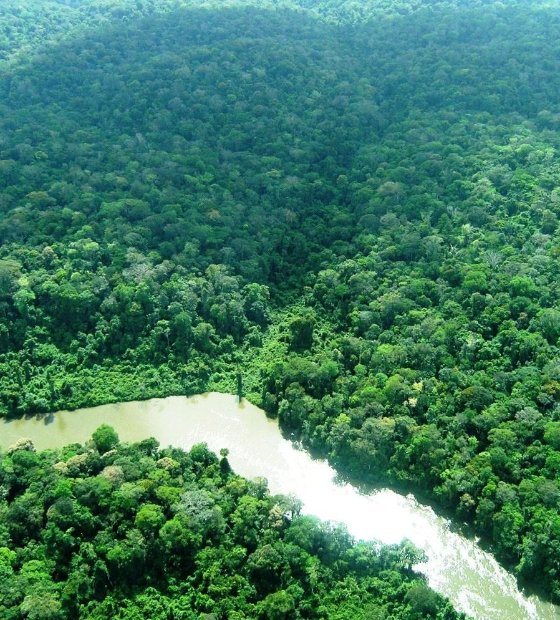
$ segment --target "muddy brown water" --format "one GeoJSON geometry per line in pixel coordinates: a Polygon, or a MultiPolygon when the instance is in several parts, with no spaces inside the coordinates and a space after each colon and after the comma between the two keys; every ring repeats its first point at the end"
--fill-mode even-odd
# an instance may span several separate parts
{"type": "Polygon", "coordinates": [[[0,445],[5,448],[21,437],[31,438],[37,449],[54,448],[87,440],[96,428],[105,423],[112,425],[123,441],[137,441],[154,436],[162,446],[172,445],[187,449],[196,443],[205,442],[214,452],[228,447],[230,463],[237,473],[249,478],[265,477],[272,493],[294,494],[304,503],[303,511],[323,519],[344,523],[352,535],[361,539],[376,539],[384,543],[395,543],[408,539],[427,554],[428,561],[416,568],[426,576],[431,587],[450,599],[456,608],[479,620],[560,620],[560,608],[524,594],[518,588],[515,579],[472,539],[452,531],[450,521],[438,515],[429,507],[420,503],[411,495],[405,496],[385,488],[365,495],[348,483],[336,483],[334,470],[324,461],[315,460],[282,437],[277,422],[267,418],[263,411],[245,401],[239,404],[234,396],[216,392],[193,397],[176,397],[106,405],[74,411],[61,411],[45,419],[23,419],[0,424],[0,445]]]}

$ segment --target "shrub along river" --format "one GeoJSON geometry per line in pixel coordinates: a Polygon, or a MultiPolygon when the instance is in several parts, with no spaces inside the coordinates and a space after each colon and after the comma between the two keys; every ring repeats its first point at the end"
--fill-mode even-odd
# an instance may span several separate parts
{"type": "Polygon", "coordinates": [[[435,514],[431,508],[418,502],[412,495],[404,496],[387,489],[364,494],[349,483],[337,483],[335,471],[324,461],[315,460],[282,437],[277,422],[267,418],[261,410],[247,402],[239,404],[233,395],[211,393],[190,398],[178,397],[107,405],[70,412],[63,411],[41,419],[33,418],[7,422],[0,426],[0,443],[4,448],[22,437],[31,438],[38,450],[86,441],[100,424],[107,423],[114,427],[123,441],[137,441],[153,436],[164,446],[171,445],[187,448],[205,441],[214,452],[228,447],[230,463],[236,472],[248,478],[266,477],[271,493],[295,494],[303,503],[303,512],[328,520],[342,522],[356,538],[376,539],[384,543],[396,543],[406,538],[425,551],[428,561],[416,568],[427,576],[431,588],[450,598],[456,608],[479,620],[560,620],[560,608],[525,595],[518,589],[515,579],[473,540],[452,531],[450,521],[435,514]]]}

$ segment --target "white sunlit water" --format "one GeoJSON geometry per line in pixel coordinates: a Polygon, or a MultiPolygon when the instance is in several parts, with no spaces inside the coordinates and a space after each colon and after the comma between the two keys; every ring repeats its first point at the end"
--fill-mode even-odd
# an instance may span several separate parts
{"type": "Polygon", "coordinates": [[[272,493],[294,494],[303,502],[303,512],[328,520],[344,523],[352,535],[359,539],[375,539],[388,544],[408,539],[427,554],[427,562],[416,568],[426,576],[431,587],[450,599],[456,608],[479,620],[560,620],[560,609],[533,596],[527,597],[518,588],[515,579],[473,540],[452,531],[448,520],[439,516],[428,506],[420,504],[412,495],[404,496],[387,489],[364,494],[349,483],[337,484],[335,472],[326,462],[312,459],[305,451],[299,450],[281,435],[277,423],[267,418],[261,410],[246,402],[238,404],[235,396],[212,393],[190,398],[181,397],[115,404],[55,414],[47,420],[25,419],[0,425],[0,445],[6,447],[21,437],[31,438],[39,450],[87,440],[101,423],[114,425],[122,441],[137,441],[153,435],[163,446],[172,445],[187,448],[204,441],[214,452],[228,447],[230,463],[236,472],[246,477],[265,477],[272,493]]]}

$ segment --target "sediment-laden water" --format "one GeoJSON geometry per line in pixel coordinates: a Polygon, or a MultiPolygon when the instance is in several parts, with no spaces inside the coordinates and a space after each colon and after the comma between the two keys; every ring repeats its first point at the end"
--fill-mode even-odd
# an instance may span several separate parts
{"type": "Polygon", "coordinates": [[[261,410],[245,401],[239,405],[235,396],[215,393],[192,397],[177,397],[107,405],[70,412],[61,411],[45,419],[27,419],[2,423],[0,427],[0,445],[6,447],[21,437],[31,438],[38,449],[52,448],[87,440],[99,425],[107,423],[114,427],[123,441],[137,441],[153,436],[164,446],[171,445],[187,448],[204,441],[213,450],[230,449],[229,460],[235,471],[246,477],[266,477],[272,493],[294,494],[304,503],[304,513],[316,515],[322,519],[343,522],[355,537],[365,539],[377,539],[385,543],[396,543],[406,538],[427,553],[428,561],[418,567],[435,590],[450,598],[457,608],[480,620],[560,620],[560,608],[521,593],[514,578],[473,540],[451,531],[450,521],[436,515],[430,507],[420,504],[412,495],[404,496],[387,489],[365,495],[349,484],[336,484],[334,470],[324,461],[313,460],[305,451],[298,450],[282,436],[276,422],[267,418],[261,410]]]}

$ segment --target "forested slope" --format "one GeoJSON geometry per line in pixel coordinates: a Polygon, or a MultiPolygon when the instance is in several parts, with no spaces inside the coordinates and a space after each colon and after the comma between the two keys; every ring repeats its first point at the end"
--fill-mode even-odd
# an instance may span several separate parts
{"type": "Polygon", "coordinates": [[[128,3],[18,3],[43,16],[56,12],[58,26],[38,33],[6,3],[0,88],[0,409],[5,417],[119,400],[232,387],[238,363],[252,371],[245,379],[252,397],[306,444],[353,477],[419,490],[475,526],[519,576],[538,581],[555,600],[560,600],[560,487],[559,237],[560,190],[559,147],[560,15],[556,3],[325,2],[224,4],[144,2],[128,3]],[[85,11],[105,18],[79,21],[85,11]],[[24,40],[29,52],[16,53],[24,40]]]}

